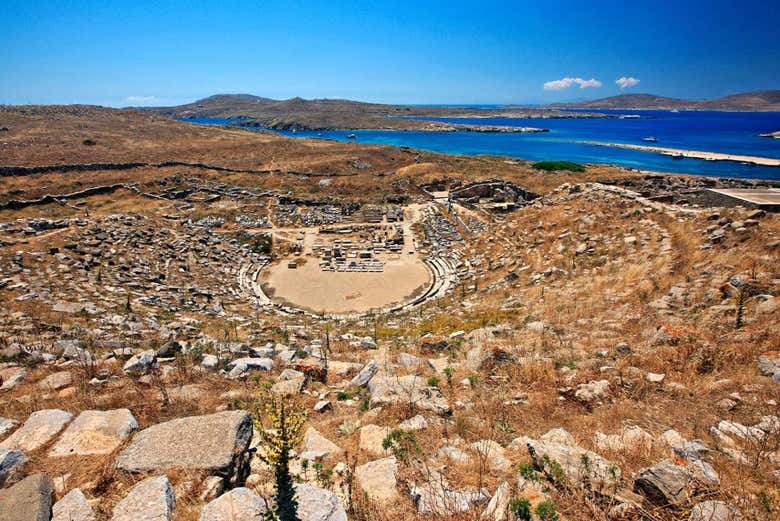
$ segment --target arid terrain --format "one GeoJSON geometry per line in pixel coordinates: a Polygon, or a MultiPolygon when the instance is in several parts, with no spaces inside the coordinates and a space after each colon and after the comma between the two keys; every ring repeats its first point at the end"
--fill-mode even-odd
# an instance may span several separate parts
{"type": "Polygon", "coordinates": [[[466,118],[507,117],[577,118],[606,117],[602,114],[530,108],[498,109],[483,109],[472,107],[415,106],[378,104],[336,99],[320,99],[308,100],[300,98],[285,100],[276,100],[245,94],[226,94],[212,96],[189,104],[171,107],[158,107],[141,109],[157,114],[181,119],[202,118],[212,118],[241,119],[240,124],[280,130],[291,129],[305,130],[346,129],[372,129],[454,131],[467,129],[480,131],[512,131],[510,127],[495,127],[475,125],[454,125],[406,118],[415,117],[466,118]]]}
{"type": "MultiPolygon", "coordinates": [[[[780,221],[777,213],[739,206],[719,207],[707,188],[751,188],[772,183],[643,173],[611,166],[585,165],[580,172],[503,157],[447,155],[394,147],[289,138],[231,127],[199,126],[164,116],[231,117],[231,113],[117,110],[86,106],[0,106],[0,473],[0,519],[232,521],[261,520],[274,499],[274,470],[264,461],[274,449],[267,442],[273,418],[265,406],[276,398],[306,414],[290,462],[301,521],[388,520],[774,520],[780,512],[780,221]]],[[[315,125],[294,115],[294,125],[315,125]]]]}
{"type": "Polygon", "coordinates": [[[589,110],[600,109],[609,109],[692,110],[737,111],[780,111],[780,90],[766,90],[762,91],[746,92],[709,100],[691,100],[665,97],[648,94],[623,94],[602,99],[573,103],[559,103],[550,105],[555,108],[573,108],[589,110]]]}

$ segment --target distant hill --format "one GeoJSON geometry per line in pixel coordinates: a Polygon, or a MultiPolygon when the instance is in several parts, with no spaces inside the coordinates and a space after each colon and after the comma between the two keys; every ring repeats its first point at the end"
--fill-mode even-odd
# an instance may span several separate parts
{"type": "Polygon", "coordinates": [[[406,116],[463,118],[468,117],[481,118],[494,116],[517,117],[603,117],[599,114],[583,114],[535,108],[487,109],[456,107],[396,105],[370,103],[339,99],[319,99],[307,100],[298,97],[286,100],[276,100],[245,94],[219,94],[184,105],[169,107],[145,107],[137,109],[160,115],[180,119],[203,118],[244,118],[243,124],[282,130],[287,129],[314,130],[337,129],[430,129],[432,123],[420,120],[400,119],[406,116]]]}
{"type": "Polygon", "coordinates": [[[657,109],[702,110],[743,111],[780,111],[780,90],[764,90],[737,94],[710,100],[688,100],[664,97],[647,94],[624,94],[591,101],[549,105],[553,108],[605,109],[657,109]]]}

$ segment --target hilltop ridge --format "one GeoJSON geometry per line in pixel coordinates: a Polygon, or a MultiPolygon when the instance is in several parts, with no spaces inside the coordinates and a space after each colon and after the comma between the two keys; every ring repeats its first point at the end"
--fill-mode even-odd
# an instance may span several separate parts
{"type": "Polygon", "coordinates": [[[551,104],[550,107],[559,108],[600,109],[666,109],[689,110],[742,111],[780,111],[780,90],[764,90],[736,94],[709,100],[690,100],[666,97],[643,93],[633,94],[624,94],[595,100],[572,103],[561,103],[551,104]]]}

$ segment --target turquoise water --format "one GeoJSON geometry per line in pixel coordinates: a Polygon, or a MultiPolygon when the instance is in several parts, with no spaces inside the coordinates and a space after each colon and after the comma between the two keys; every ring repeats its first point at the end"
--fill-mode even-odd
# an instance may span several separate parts
{"type": "Polygon", "coordinates": [[[764,157],[780,158],[780,139],[761,138],[759,134],[780,130],[780,113],[682,111],[678,113],[667,111],[599,111],[613,115],[638,114],[638,119],[603,118],[593,119],[490,118],[468,119],[424,118],[442,122],[537,127],[550,129],[549,133],[497,133],[355,130],[356,139],[347,139],[348,131],[315,131],[280,132],[289,136],[403,146],[439,152],[470,155],[479,154],[501,155],[531,160],[566,160],[584,163],[606,163],[644,170],[726,177],[739,177],[780,180],[780,167],[748,165],[730,161],[707,161],[688,158],[677,160],[656,153],[582,144],[577,141],[594,141],[666,147],[764,157]],[[655,136],[657,143],[643,142],[642,137],[655,136]]]}

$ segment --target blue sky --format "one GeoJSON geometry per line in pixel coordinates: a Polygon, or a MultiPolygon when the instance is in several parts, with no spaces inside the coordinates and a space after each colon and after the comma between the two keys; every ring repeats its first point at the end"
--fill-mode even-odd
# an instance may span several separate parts
{"type": "Polygon", "coordinates": [[[0,103],[89,103],[116,106],[184,103],[216,93],[250,93],[274,98],[305,97],[335,97],[395,103],[530,103],[599,98],[625,92],[644,92],[677,97],[706,98],[749,90],[780,88],[780,40],[777,36],[780,2],[762,1],[548,1],[544,2],[378,1],[216,1],[184,0],[172,1],[4,0],[0,4],[0,103]],[[624,89],[615,82],[622,77],[624,89]]]}

